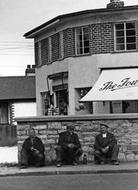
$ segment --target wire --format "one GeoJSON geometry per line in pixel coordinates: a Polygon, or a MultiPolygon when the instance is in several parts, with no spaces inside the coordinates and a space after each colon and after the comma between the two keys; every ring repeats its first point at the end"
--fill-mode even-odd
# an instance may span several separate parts
{"type": "Polygon", "coordinates": [[[29,52],[31,51],[35,48],[34,47],[32,42],[28,42],[12,41],[0,41],[0,55],[32,55],[34,54],[29,52]]]}

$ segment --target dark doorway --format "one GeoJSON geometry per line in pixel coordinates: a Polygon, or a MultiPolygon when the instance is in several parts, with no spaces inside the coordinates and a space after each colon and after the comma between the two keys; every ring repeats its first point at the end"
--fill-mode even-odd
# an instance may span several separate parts
{"type": "Polygon", "coordinates": [[[59,109],[59,114],[62,115],[67,115],[68,113],[68,93],[67,89],[62,90],[56,91],[56,100],[57,106],[59,109]]]}

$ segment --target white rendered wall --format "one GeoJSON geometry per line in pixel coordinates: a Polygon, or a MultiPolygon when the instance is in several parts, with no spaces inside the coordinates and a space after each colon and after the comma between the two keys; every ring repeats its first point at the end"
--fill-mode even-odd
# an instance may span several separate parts
{"type": "Polygon", "coordinates": [[[31,102],[33,103],[28,102],[26,103],[14,103],[14,117],[23,117],[36,116],[36,103],[31,102]]]}
{"type": "MultiPolygon", "coordinates": [[[[41,100],[40,93],[44,91],[47,91],[47,86],[46,77],[50,74],[67,71],[68,73],[68,77],[69,99],[69,115],[75,114],[75,88],[92,87],[98,78],[100,73],[101,68],[116,68],[123,67],[138,66],[138,53],[136,52],[130,52],[132,53],[101,54],[71,58],[68,58],[62,61],[56,62],[50,65],[41,67],[42,68],[37,68],[36,77],[36,87],[37,109],[37,115],[41,116],[42,110],[41,110],[42,105],[41,100]]],[[[94,108],[94,113],[108,113],[108,105],[106,104],[99,108],[98,104],[93,104],[97,107],[94,108]]]]}

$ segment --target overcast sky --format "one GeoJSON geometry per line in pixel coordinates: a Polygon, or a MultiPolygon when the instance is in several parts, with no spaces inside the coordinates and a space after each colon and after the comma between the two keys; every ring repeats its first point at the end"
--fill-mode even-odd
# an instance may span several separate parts
{"type": "MultiPolygon", "coordinates": [[[[110,1],[111,0],[0,0],[0,76],[19,75],[25,75],[25,69],[28,64],[34,64],[33,45],[33,40],[24,39],[23,35],[30,30],[55,17],[62,14],[74,12],[82,10],[94,9],[101,8],[105,8],[110,1]]],[[[125,6],[132,5],[138,5],[138,0],[124,0],[125,6]]]]}

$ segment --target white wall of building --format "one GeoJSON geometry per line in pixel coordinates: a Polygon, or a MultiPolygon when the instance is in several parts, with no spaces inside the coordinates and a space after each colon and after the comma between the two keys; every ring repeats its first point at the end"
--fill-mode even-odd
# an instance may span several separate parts
{"type": "Polygon", "coordinates": [[[23,117],[36,116],[36,103],[32,102],[33,103],[27,102],[25,103],[14,103],[14,117],[23,117]]]}
{"type": "MultiPolygon", "coordinates": [[[[44,91],[47,91],[47,86],[46,77],[50,74],[61,72],[68,72],[68,77],[69,99],[69,115],[75,114],[75,106],[77,99],[76,101],[75,94],[75,88],[79,88],[92,87],[98,78],[100,74],[100,70],[104,68],[117,68],[121,67],[138,66],[138,56],[137,52],[131,52],[133,53],[128,53],[104,54],[100,54],[88,56],[84,56],[78,57],[68,58],[62,61],[56,62],[50,65],[41,67],[37,69],[36,78],[37,89],[36,93],[37,101],[37,115],[41,115],[42,111],[41,108],[42,106],[40,93],[44,91]]],[[[101,106],[98,106],[98,104],[94,103],[94,113],[108,113],[108,109],[109,105],[105,104],[101,110],[101,106]]]]}

